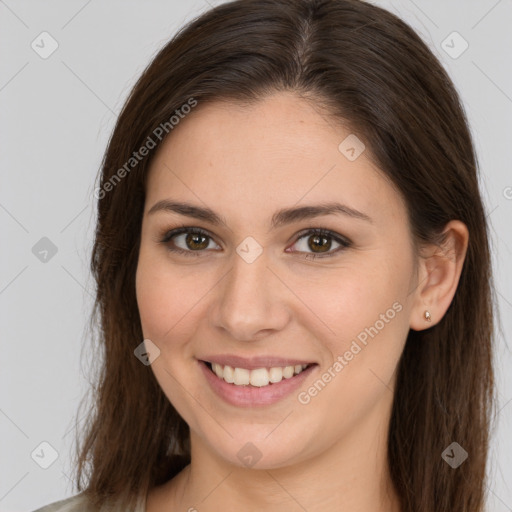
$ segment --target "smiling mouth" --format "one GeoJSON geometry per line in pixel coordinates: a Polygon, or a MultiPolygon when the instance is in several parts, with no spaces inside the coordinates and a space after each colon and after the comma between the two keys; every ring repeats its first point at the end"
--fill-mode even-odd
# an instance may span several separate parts
{"type": "Polygon", "coordinates": [[[202,361],[209,369],[213,373],[221,380],[227,383],[236,386],[242,386],[263,387],[279,383],[285,379],[291,379],[311,367],[316,365],[316,363],[280,367],[262,368],[252,369],[252,370],[213,363],[206,361],[202,361]]]}

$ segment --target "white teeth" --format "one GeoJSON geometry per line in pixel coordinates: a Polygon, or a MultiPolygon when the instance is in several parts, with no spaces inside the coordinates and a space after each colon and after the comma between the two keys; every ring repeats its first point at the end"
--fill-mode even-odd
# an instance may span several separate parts
{"type": "Polygon", "coordinates": [[[273,384],[281,382],[283,378],[288,379],[301,373],[308,365],[306,364],[282,367],[260,368],[252,370],[241,368],[234,368],[228,365],[224,366],[217,363],[211,363],[213,372],[221,379],[228,383],[240,386],[245,386],[250,384],[256,387],[263,387],[273,383],[273,384]]]}
{"type": "Polygon", "coordinates": [[[250,371],[246,369],[239,368],[235,368],[234,371],[234,384],[237,385],[248,385],[250,382],[250,371]]]}
{"type": "Polygon", "coordinates": [[[269,372],[264,368],[259,369],[255,369],[250,372],[250,384],[253,386],[260,387],[265,386],[269,384],[269,372]]]}
{"type": "Polygon", "coordinates": [[[223,370],[222,366],[216,363],[212,363],[212,368],[213,370],[219,378],[223,378],[223,370]]]}
{"type": "MultiPolygon", "coordinates": [[[[225,366],[223,370],[223,374],[219,377],[222,378],[228,383],[234,383],[234,372],[233,368],[229,366],[225,366]]],[[[219,365],[221,369],[222,369],[222,365],[219,365]]]]}
{"type": "Polygon", "coordinates": [[[293,377],[294,371],[295,371],[295,367],[293,366],[285,366],[283,370],[283,377],[288,379],[289,378],[293,377]]]}
{"type": "Polygon", "coordinates": [[[273,383],[277,383],[281,381],[283,377],[283,372],[282,368],[278,367],[271,367],[269,371],[269,381],[273,383]]]}

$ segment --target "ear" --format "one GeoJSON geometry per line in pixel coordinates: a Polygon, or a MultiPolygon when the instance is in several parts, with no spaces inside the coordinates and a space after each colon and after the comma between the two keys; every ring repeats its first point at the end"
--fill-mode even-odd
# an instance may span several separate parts
{"type": "Polygon", "coordinates": [[[448,309],[453,299],[458,285],[466,254],[469,237],[468,229],[465,224],[458,220],[451,220],[445,227],[443,231],[443,241],[441,245],[433,245],[424,246],[419,257],[419,263],[414,300],[410,318],[410,328],[417,331],[424,330],[437,324],[442,318],[448,309]],[[431,321],[427,321],[425,317],[425,310],[431,314],[431,321]]]}

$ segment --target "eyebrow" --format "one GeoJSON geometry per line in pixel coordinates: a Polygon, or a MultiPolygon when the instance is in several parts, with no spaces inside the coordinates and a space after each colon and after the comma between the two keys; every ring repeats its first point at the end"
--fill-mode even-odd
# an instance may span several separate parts
{"type": "MultiPolygon", "coordinates": [[[[341,214],[356,219],[372,223],[374,222],[368,215],[355,209],[337,202],[330,202],[316,205],[307,205],[299,207],[294,207],[282,209],[274,213],[271,222],[271,228],[275,229],[284,225],[325,215],[336,214],[341,214]]],[[[197,206],[190,203],[175,201],[166,199],[157,202],[148,210],[148,215],[161,211],[171,212],[209,222],[211,224],[217,226],[223,225],[227,227],[226,220],[209,208],[197,206]]]]}

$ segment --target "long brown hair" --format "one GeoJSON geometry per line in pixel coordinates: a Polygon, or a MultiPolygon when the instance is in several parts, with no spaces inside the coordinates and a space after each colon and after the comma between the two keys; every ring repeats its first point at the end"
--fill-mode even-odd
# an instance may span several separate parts
{"type": "Polygon", "coordinates": [[[151,370],[133,355],[143,338],[134,289],[147,173],[164,135],[172,136],[173,122],[187,112],[184,106],[223,99],[251,103],[277,91],[293,91],[324,108],[325,113],[363,136],[369,154],[406,200],[414,244],[437,242],[445,224],[459,218],[469,229],[469,244],[458,287],[448,311],[438,324],[424,331],[410,331],[398,368],[388,443],[388,463],[404,512],[482,512],[485,498],[486,459],[495,397],[492,357],[494,293],[492,283],[487,222],[478,186],[477,161],[465,113],[453,84],[434,55],[410,27],[390,12],[359,0],[237,0],[217,6],[189,23],[157,54],[133,88],[118,119],[103,160],[97,200],[98,216],[91,266],[98,289],[92,320],[96,321],[101,363],[82,438],[77,443],[77,490],[85,492],[98,509],[110,499],[123,501],[126,510],[151,487],[174,477],[190,460],[189,429],[162,392],[151,370]],[[455,441],[470,454],[455,471],[440,456],[455,441]],[[132,156],[142,147],[151,147],[144,158],[132,156]]]}

